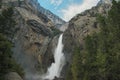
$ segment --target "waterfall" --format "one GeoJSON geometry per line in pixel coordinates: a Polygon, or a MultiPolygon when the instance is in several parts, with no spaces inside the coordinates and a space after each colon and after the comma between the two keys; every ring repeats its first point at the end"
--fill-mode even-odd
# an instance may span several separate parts
{"type": "Polygon", "coordinates": [[[55,62],[51,64],[51,65],[48,69],[46,76],[43,78],[46,79],[51,80],[55,78],[53,77],[60,77],[60,74],[65,62],[65,59],[63,51],[62,53],[63,47],[62,40],[63,34],[61,34],[59,38],[57,46],[54,53],[54,58],[55,62]]]}

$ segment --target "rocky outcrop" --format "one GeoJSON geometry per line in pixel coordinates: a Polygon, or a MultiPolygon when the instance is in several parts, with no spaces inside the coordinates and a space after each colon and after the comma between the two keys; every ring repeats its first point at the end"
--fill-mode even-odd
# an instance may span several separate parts
{"type": "Polygon", "coordinates": [[[49,28],[45,28],[47,27],[43,25],[34,20],[29,20],[28,19],[27,24],[31,26],[32,30],[38,33],[39,34],[41,34],[45,36],[51,36],[52,34],[52,33],[49,28]]]}
{"type": "Polygon", "coordinates": [[[59,30],[63,32],[68,28],[68,24],[70,23],[66,23],[60,27],[59,30]]]}
{"type": "Polygon", "coordinates": [[[48,10],[42,7],[38,1],[39,0],[28,0],[30,5],[32,6],[30,7],[34,7],[34,9],[38,10],[36,12],[38,13],[38,17],[40,15],[39,12],[43,14],[49,18],[55,25],[58,29],[61,25],[65,24],[65,21],[60,18],[48,10]]]}
{"type": "Polygon", "coordinates": [[[23,68],[25,72],[25,79],[30,80],[35,80],[39,79],[40,80],[40,77],[37,76],[45,72],[52,62],[54,62],[53,56],[54,50],[57,44],[57,41],[58,37],[55,37],[53,32],[54,32],[53,30],[55,27],[53,22],[43,14],[41,13],[39,13],[39,16],[37,11],[33,6],[31,7],[30,3],[29,5],[29,1],[33,1],[32,0],[3,0],[4,6],[3,4],[2,8],[5,8],[9,6],[13,6],[14,8],[14,15],[13,17],[16,22],[15,31],[16,31],[14,36],[15,36],[12,41],[14,43],[14,47],[13,50],[14,54],[13,55],[16,60],[23,68]],[[18,1],[19,1],[22,3],[17,5],[16,3],[18,3],[18,1]],[[15,3],[16,5],[11,5],[11,3],[15,3]]]}
{"type": "Polygon", "coordinates": [[[112,4],[112,0],[100,0],[98,4],[98,5],[101,4],[112,4]]]}
{"type": "Polygon", "coordinates": [[[5,75],[5,80],[24,80],[15,72],[11,72],[5,75]]]}
{"type": "MultiPolygon", "coordinates": [[[[71,64],[72,60],[73,52],[74,54],[74,49],[78,47],[81,49],[79,50],[83,50],[84,48],[84,38],[88,35],[90,35],[94,33],[98,33],[100,31],[100,27],[98,22],[97,21],[97,15],[100,14],[106,16],[109,9],[110,9],[111,5],[112,4],[99,4],[98,6],[94,7],[91,9],[81,13],[82,14],[79,14],[73,18],[69,21],[68,29],[64,32],[63,40],[64,46],[64,51],[66,58],[67,62],[67,66],[69,66],[69,64],[71,64]]],[[[67,70],[66,68],[63,70],[67,70]]]]}
{"type": "MultiPolygon", "coordinates": [[[[42,50],[47,50],[47,48],[48,44],[51,39],[48,35],[44,36],[47,33],[43,32],[44,31],[40,28],[37,28],[40,26],[44,24],[42,23],[37,22],[36,20],[36,16],[31,18],[33,19],[32,20],[34,20],[32,24],[31,20],[32,19],[28,20],[30,19],[27,19],[19,13],[19,10],[15,10],[15,16],[14,16],[16,20],[17,24],[17,26],[16,24],[17,29],[14,40],[15,46],[13,50],[14,50],[14,56],[18,62],[22,65],[25,70],[26,73],[30,73],[35,74],[37,71],[37,66],[39,63],[39,57],[37,56],[42,55],[46,52],[42,50]],[[36,30],[39,29],[37,30],[41,32],[40,33],[34,30],[36,30]],[[34,21],[38,23],[36,24],[37,23],[33,24],[34,22],[34,21]],[[40,25],[38,24],[42,24],[40,25]]],[[[46,26],[45,31],[47,27],[48,26],[46,26]]],[[[37,18],[39,19],[38,16],[37,18]]],[[[31,16],[30,14],[29,16],[31,16]]],[[[42,27],[44,27],[43,25],[42,27]]]]}

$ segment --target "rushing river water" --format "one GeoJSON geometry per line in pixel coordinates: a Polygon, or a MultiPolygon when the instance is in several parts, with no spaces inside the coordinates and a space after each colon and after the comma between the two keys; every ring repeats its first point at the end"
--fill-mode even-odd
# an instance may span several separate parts
{"type": "Polygon", "coordinates": [[[46,76],[44,76],[44,80],[45,79],[51,80],[55,78],[53,77],[60,77],[60,74],[63,67],[65,63],[65,59],[63,51],[62,53],[63,48],[62,37],[63,39],[63,34],[61,34],[59,38],[57,46],[54,53],[54,58],[55,62],[51,64],[51,65],[48,69],[46,76]]]}

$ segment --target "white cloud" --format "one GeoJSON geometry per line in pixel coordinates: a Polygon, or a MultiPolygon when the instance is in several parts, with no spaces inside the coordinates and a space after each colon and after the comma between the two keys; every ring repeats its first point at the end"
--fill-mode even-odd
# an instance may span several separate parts
{"type": "Polygon", "coordinates": [[[68,21],[77,14],[82,12],[87,9],[89,9],[94,6],[100,1],[98,0],[84,0],[82,4],[72,4],[67,7],[67,8],[61,10],[62,15],[63,14],[62,18],[66,21],[68,21]]]}
{"type": "Polygon", "coordinates": [[[51,4],[53,4],[55,6],[60,6],[58,5],[62,4],[63,0],[50,0],[51,4]]]}

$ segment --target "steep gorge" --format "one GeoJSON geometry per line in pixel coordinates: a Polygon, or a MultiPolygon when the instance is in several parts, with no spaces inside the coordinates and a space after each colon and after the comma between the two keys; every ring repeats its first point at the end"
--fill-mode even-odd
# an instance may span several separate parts
{"type": "MultiPolygon", "coordinates": [[[[97,6],[92,8],[92,9],[86,11],[79,14],[73,18],[67,23],[64,25],[63,24],[66,22],[60,20],[60,24],[59,23],[59,18],[57,19],[55,23],[54,24],[54,19],[52,20],[47,16],[46,15],[50,14],[48,11],[48,14],[43,14],[48,10],[39,10],[38,5],[40,8],[40,6],[37,2],[36,4],[36,0],[20,0],[20,4],[18,4],[18,0],[2,0],[3,4],[5,4],[1,7],[4,8],[8,7],[8,5],[15,7],[14,10],[14,14],[13,18],[15,19],[16,23],[16,31],[14,39],[11,41],[15,44],[13,49],[14,53],[14,55],[13,55],[18,62],[19,63],[21,64],[25,71],[25,75],[24,79],[27,80],[41,80],[41,75],[46,73],[48,68],[52,65],[50,64],[56,61],[54,57],[55,54],[53,54],[57,46],[59,35],[61,32],[62,31],[65,31],[63,35],[63,45],[64,43],[63,51],[67,62],[61,71],[62,72],[59,72],[62,77],[62,79],[57,78],[58,76],[56,75],[56,79],[54,80],[63,80],[66,76],[71,63],[72,63],[72,59],[75,47],[79,47],[81,51],[83,50],[85,45],[85,41],[84,39],[87,35],[91,35],[94,33],[99,33],[100,31],[100,25],[98,21],[97,23],[97,18],[98,14],[100,14],[104,16],[107,16],[108,12],[110,9],[112,5],[111,3],[104,3],[100,2],[97,6]],[[56,27],[56,25],[63,25],[61,28],[60,29],[61,31],[57,30],[56,27]],[[37,7],[36,5],[37,3],[37,7]]],[[[16,75],[15,73],[11,73],[12,75],[16,75]]]]}
{"type": "MultiPolygon", "coordinates": [[[[14,46],[13,50],[14,54],[13,55],[16,60],[23,68],[25,72],[25,76],[24,79],[27,80],[35,80],[40,79],[40,75],[46,72],[48,67],[49,66],[50,66],[53,61],[54,63],[54,59],[53,55],[55,48],[57,45],[58,36],[55,36],[61,33],[61,31],[57,30],[55,24],[46,16],[42,13],[37,10],[30,2],[35,0],[2,0],[2,5],[1,10],[11,6],[14,8],[14,13],[13,18],[16,22],[15,28],[16,32],[15,34],[14,32],[14,37],[12,40],[13,44],[14,42],[14,46]]],[[[14,74],[11,73],[7,76],[12,75],[15,77],[14,74]]]]}

